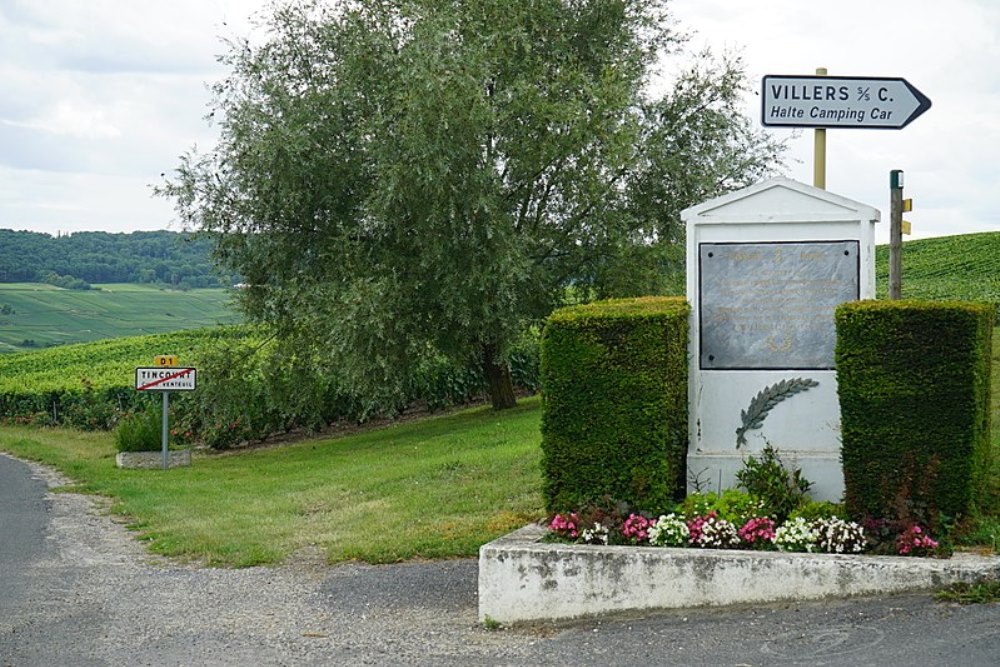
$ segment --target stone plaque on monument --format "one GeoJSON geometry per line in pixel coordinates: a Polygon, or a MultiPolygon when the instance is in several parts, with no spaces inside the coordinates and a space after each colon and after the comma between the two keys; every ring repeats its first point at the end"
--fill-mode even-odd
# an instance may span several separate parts
{"type": "Polygon", "coordinates": [[[699,243],[700,273],[699,277],[701,334],[700,368],[707,370],[730,369],[833,369],[836,338],[834,312],[836,305],[859,298],[859,241],[824,241],[820,242],[723,243],[699,243]]]}

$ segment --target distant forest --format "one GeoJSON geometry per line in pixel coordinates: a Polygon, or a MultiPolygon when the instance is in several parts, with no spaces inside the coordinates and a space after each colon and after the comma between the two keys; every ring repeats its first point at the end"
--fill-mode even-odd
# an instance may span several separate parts
{"type": "Polygon", "coordinates": [[[42,233],[0,229],[0,283],[23,282],[45,282],[73,289],[89,289],[90,283],[136,283],[163,284],[183,289],[205,287],[230,286],[240,280],[235,276],[221,274],[214,266],[211,255],[212,242],[206,238],[195,238],[190,234],[165,231],[141,231],[129,233],[79,232],[55,237],[42,233]]]}

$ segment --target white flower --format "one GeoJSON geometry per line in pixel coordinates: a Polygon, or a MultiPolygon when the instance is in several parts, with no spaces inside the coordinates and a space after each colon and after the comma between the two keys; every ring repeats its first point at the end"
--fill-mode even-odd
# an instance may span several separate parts
{"type": "Polygon", "coordinates": [[[648,532],[650,544],[656,546],[686,546],[689,538],[689,529],[684,519],[672,513],[668,515],[661,515],[648,532]]]}
{"type": "Polygon", "coordinates": [[[734,525],[723,519],[718,519],[714,517],[710,517],[702,524],[701,531],[701,537],[697,545],[708,548],[719,548],[723,549],[732,548],[737,548],[740,543],[737,529],[734,525]]]}
{"type": "Polygon", "coordinates": [[[607,527],[597,521],[592,527],[584,530],[582,534],[582,539],[584,543],[593,544],[608,544],[609,536],[607,527]]]}
{"type": "Polygon", "coordinates": [[[834,553],[861,553],[867,545],[863,527],[854,522],[848,522],[834,516],[829,519],[819,520],[814,524],[814,528],[818,535],[818,546],[822,551],[834,553]]]}
{"type": "Polygon", "coordinates": [[[810,523],[800,516],[782,524],[775,532],[774,543],[781,551],[789,551],[810,552],[816,549],[819,536],[810,523]]]}

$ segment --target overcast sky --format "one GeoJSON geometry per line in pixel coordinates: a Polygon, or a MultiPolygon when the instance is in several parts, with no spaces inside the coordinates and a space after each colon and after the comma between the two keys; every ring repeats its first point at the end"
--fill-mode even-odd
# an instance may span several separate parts
{"type": "MultiPolygon", "coordinates": [[[[178,228],[170,203],[151,197],[150,186],[178,164],[178,155],[194,145],[212,145],[214,132],[204,119],[209,98],[205,85],[224,74],[214,57],[224,49],[219,36],[243,36],[251,29],[247,18],[265,3],[261,0],[0,0],[0,228],[26,229],[51,233],[87,230],[127,231],[178,228]]],[[[831,76],[903,77],[932,100],[933,108],[902,130],[828,130],[827,189],[881,209],[887,220],[889,170],[905,170],[906,196],[914,198],[914,212],[907,214],[917,237],[1000,230],[1000,208],[992,199],[1000,189],[1000,3],[995,0],[844,0],[822,3],[787,0],[674,0],[671,5],[681,28],[694,33],[691,45],[742,53],[754,90],[766,74],[811,74],[825,66],[831,76]]],[[[786,176],[812,183],[812,130],[804,130],[790,146],[786,176]]],[[[760,97],[751,93],[745,111],[759,124],[760,97]]],[[[775,128],[776,136],[792,136],[792,130],[775,128]]],[[[880,241],[887,239],[887,225],[881,225],[880,241]]]]}

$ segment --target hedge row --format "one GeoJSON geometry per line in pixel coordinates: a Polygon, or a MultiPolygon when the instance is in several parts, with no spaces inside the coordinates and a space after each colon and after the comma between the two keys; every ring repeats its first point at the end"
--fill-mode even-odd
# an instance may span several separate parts
{"type": "Polygon", "coordinates": [[[836,358],[842,422],[842,451],[847,510],[855,517],[927,519],[941,513],[953,518],[965,514],[983,491],[990,462],[990,362],[992,329],[996,314],[993,304],[901,300],[897,301],[863,301],[841,305],[836,312],[837,341],[836,358]]]}
{"type": "Polygon", "coordinates": [[[687,357],[689,305],[681,298],[649,297],[608,301],[561,309],[551,315],[543,332],[540,349],[540,371],[543,399],[542,436],[544,502],[551,511],[565,510],[608,496],[645,508],[668,506],[684,495],[687,441],[687,357]]]}
{"type": "MultiPolygon", "coordinates": [[[[836,359],[842,423],[842,454],[847,510],[853,517],[934,522],[941,513],[952,518],[967,515],[986,490],[991,463],[990,420],[991,337],[997,310],[993,304],[911,301],[858,301],[840,306],[836,313],[837,338],[836,359]]],[[[687,440],[687,304],[680,298],[644,298],[602,302],[559,310],[550,317],[541,340],[543,493],[549,511],[577,508],[606,496],[643,508],[666,506],[684,494],[687,440]]]]}
{"type": "MultiPolygon", "coordinates": [[[[151,363],[153,354],[182,350],[182,362],[198,367],[198,389],[192,392],[175,392],[171,399],[171,415],[178,437],[219,449],[299,428],[314,429],[342,420],[360,421],[370,417],[394,414],[414,403],[430,410],[470,402],[483,396],[485,383],[479,368],[462,366],[437,355],[428,355],[407,382],[402,396],[380,397],[359,396],[339,380],[335,369],[236,328],[227,328],[218,336],[214,330],[201,335],[182,348],[161,336],[105,341],[4,356],[2,360],[4,377],[0,393],[0,421],[69,426],[87,429],[110,429],[126,411],[157,403],[160,396],[134,391],[134,367],[151,363]],[[62,367],[68,370],[54,376],[49,369],[62,367]],[[88,363],[74,365],[77,359],[86,359],[88,363]]],[[[523,336],[507,355],[515,385],[526,392],[538,390],[538,334],[523,336]]]]}

